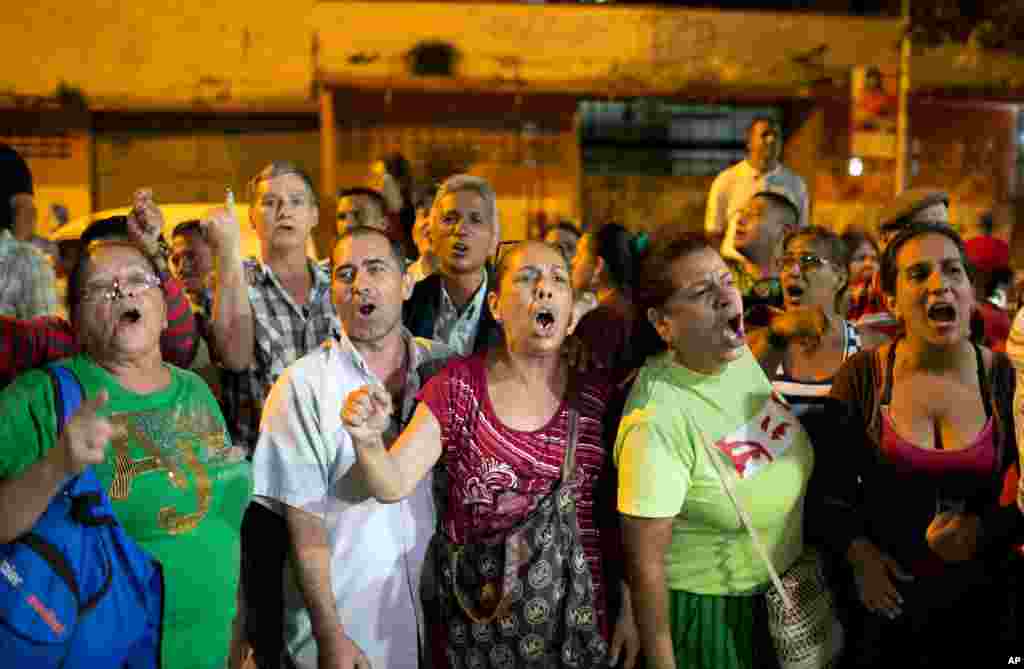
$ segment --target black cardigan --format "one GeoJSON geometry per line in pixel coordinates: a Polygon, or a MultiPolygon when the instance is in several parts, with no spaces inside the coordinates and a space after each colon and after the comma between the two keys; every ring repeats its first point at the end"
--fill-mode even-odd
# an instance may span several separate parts
{"type": "MultiPolygon", "coordinates": [[[[887,461],[880,449],[881,421],[878,396],[884,371],[876,361],[877,351],[863,351],[850,358],[838,372],[832,387],[832,397],[820,424],[812,428],[816,455],[815,470],[808,496],[808,537],[822,541],[839,555],[844,555],[854,538],[865,536],[904,565],[930,551],[924,533],[935,512],[937,487],[933,478],[903,472],[887,461]]],[[[1018,458],[1013,412],[1015,373],[1005,354],[993,353],[988,373],[998,465],[987,484],[966,498],[966,511],[980,515],[982,530],[978,557],[1005,557],[1010,547],[1024,538],[1024,518],[1015,504],[1000,508],[999,499],[1007,470],[1018,458]]],[[[951,476],[943,480],[944,489],[955,489],[962,483],[951,476]]]]}
{"type": "MultiPolygon", "coordinates": [[[[433,339],[435,322],[440,309],[442,284],[440,274],[436,273],[425,278],[417,283],[410,298],[403,305],[403,323],[414,336],[433,339]]],[[[487,300],[485,298],[481,315],[473,353],[478,352],[500,342],[502,333],[491,313],[487,300]]],[[[488,285],[493,287],[494,273],[488,270],[488,285]]]]}

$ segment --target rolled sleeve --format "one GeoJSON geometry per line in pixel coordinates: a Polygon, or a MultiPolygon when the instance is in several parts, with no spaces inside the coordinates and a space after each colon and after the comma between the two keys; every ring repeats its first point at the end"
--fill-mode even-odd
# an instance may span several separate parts
{"type": "Polygon", "coordinates": [[[691,482],[692,459],[685,456],[689,449],[679,448],[678,439],[673,439],[671,433],[653,420],[653,410],[638,410],[623,418],[616,441],[615,458],[619,474],[618,509],[623,514],[646,518],[666,518],[678,515],[685,501],[691,482]]]}
{"type": "MultiPolygon", "coordinates": [[[[274,384],[264,406],[259,439],[253,456],[254,496],[275,501],[307,512],[323,518],[327,507],[328,490],[336,464],[338,449],[325,435],[320,417],[319,404],[310,385],[298,379],[290,369],[274,384]]],[[[334,438],[346,438],[347,434],[342,431],[334,438]]]]}

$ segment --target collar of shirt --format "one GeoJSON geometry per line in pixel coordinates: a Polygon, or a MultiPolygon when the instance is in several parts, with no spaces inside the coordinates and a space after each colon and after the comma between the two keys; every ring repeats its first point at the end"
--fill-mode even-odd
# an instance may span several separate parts
{"type": "MultiPolygon", "coordinates": [[[[396,412],[398,422],[396,436],[405,426],[411,418],[417,402],[416,396],[425,380],[421,378],[421,365],[429,360],[444,360],[450,355],[447,348],[435,342],[429,342],[429,347],[421,345],[408,329],[403,325],[399,331],[406,353],[404,360],[406,367],[401,401],[401,405],[396,412]]],[[[336,323],[332,327],[330,342],[339,355],[343,356],[363,375],[367,382],[383,385],[383,383],[370,368],[362,355],[347,336],[340,324],[336,323]]]]}
{"type": "Polygon", "coordinates": [[[442,312],[454,314],[456,318],[473,318],[479,313],[482,308],[488,285],[488,277],[486,269],[481,269],[482,280],[480,285],[461,313],[450,297],[442,280],[441,285],[441,308],[442,312]]]}
{"type": "Polygon", "coordinates": [[[776,166],[770,170],[763,172],[759,172],[749,161],[749,159],[744,159],[740,164],[744,174],[753,178],[760,178],[774,175],[780,172],[782,168],[782,164],[781,161],[776,163],[776,166]]]}
{"type": "MultiPolygon", "coordinates": [[[[295,305],[289,293],[284,289],[276,275],[270,266],[259,259],[252,257],[246,265],[251,284],[262,284],[266,286],[272,286],[281,293],[294,308],[300,313],[304,313],[302,309],[295,305]]],[[[307,258],[307,268],[313,278],[307,305],[308,306],[319,300],[324,293],[330,294],[331,284],[329,270],[321,264],[307,258]]]]}
{"type": "Polygon", "coordinates": [[[474,347],[483,311],[486,307],[484,301],[487,292],[488,280],[486,270],[482,270],[483,279],[475,294],[460,314],[447,292],[442,281],[441,290],[441,305],[435,320],[433,338],[441,341],[450,347],[459,355],[469,355],[474,347]]]}

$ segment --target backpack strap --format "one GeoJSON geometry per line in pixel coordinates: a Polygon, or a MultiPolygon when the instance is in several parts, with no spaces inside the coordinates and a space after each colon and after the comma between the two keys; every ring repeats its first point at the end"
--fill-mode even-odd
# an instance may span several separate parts
{"type": "Polygon", "coordinates": [[[51,379],[54,388],[55,406],[57,421],[57,435],[61,435],[67,423],[74,414],[84,397],[84,392],[80,382],[72,371],[65,366],[58,364],[46,365],[46,370],[51,379]]]}

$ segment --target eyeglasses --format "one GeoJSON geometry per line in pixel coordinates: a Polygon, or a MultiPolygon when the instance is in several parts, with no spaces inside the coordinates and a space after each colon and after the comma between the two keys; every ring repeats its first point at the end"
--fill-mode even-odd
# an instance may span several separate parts
{"type": "Polygon", "coordinates": [[[816,272],[826,266],[834,265],[831,261],[813,254],[803,254],[798,256],[784,255],[776,261],[776,267],[779,272],[790,272],[794,266],[799,265],[801,273],[811,273],[816,272]]]}
{"type": "Polygon", "coordinates": [[[86,303],[98,302],[103,300],[112,301],[125,297],[132,297],[147,290],[161,285],[160,278],[148,272],[139,272],[122,278],[116,278],[108,282],[94,282],[84,287],[81,292],[81,302],[86,303]]]}

